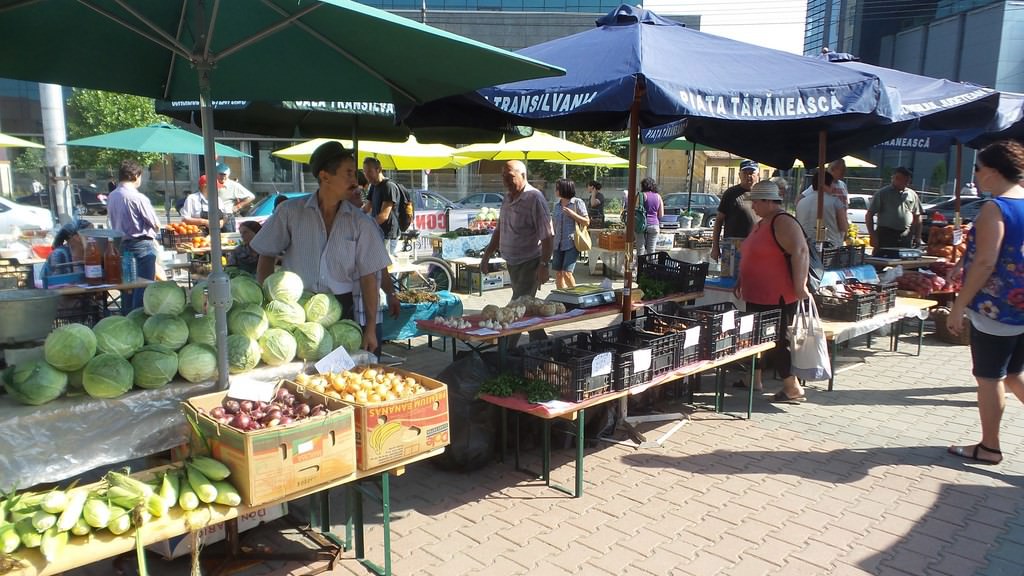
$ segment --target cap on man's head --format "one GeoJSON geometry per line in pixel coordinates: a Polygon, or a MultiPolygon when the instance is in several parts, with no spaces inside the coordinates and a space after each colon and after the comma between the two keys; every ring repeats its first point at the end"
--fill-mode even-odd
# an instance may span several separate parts
{"type": "Polygon", "coordinates": [[[755,161],[747,159],[749,160],[743,160],[740,164],[740,171],[749,170],[758,171],[759,167],[758,163],[755,161]]]}
{"type": "Polygon", "coordinates": [[[222,174],[225,175],[230,175],[231,171],[230,167],[224,163],[218,162],[216,166],[216,171],[218,175],[222,174]]]}
{"type": "Polygon", "coordinates": [[[351,156],[351,153],[345,149],[343,145],[336,141],[332,140],[322,144],[316,148],[310,158],[310,163],[311,171],[314,177],[318,177],[320,171],[324,169],[328,163],[340,157],[351,156]]]}
{"type": "Polygon", "coordinates": [[[198,181],[198,185],[200,189],[202,189],[206,187],[208,179],[206,175],[204,174],[199,177],[198,181]]]}
{"type": "Polygon", "coordinates": [[[747,194],[748,200],[765,200],[781,202],[782,198],[777,185],[769,180],[763,180],[754,184],[751,189],[747,194]]]}

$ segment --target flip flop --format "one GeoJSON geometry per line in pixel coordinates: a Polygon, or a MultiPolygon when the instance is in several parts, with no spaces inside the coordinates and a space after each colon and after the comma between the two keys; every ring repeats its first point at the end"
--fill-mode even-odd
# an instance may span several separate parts
{"type": "Polygon", "coordinates": [[[956,456],[970,460],[982,465],[995,465],[1000,463],[1002,459],[1002,452],[999,450],[991,449],[979,443],[973,446],[973,450],[967,452],[970,447],[958,446],[950,446],[947,450],[947,452],[956,456]],[[1001,458],[997,461],[984,459],[978,457],[979,450],[984,450],[989,453],[998,455],[1001,458]]]}
{"type": "Polygon", "coordinates": [[[769,398],[771,402],[781,403],[798,404],[806,401],[806,395],[802,394],[798,396],[792,397],[788,396],[782,389],[769,398]]]}

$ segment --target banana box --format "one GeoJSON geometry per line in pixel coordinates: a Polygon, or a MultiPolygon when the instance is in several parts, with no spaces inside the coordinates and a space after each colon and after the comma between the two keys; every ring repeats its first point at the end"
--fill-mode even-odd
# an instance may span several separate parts
{"type": "MultiPolygon", "coordinates": [[[[330,405],[328,414],[296,421],[290,425],[245,432],[219,423],[208,416],[210,410],[220,404],[228,392],[217,392],[191,398],[183,403],[183,410],[194,421],[209,445],[212,456],[225,464],[231,471],[231,479],[246,506],[252,507],[283,499],[291,495],[339,480],[356,472],[354,411],[350,406],[342,404],[330,405]]],[[[285,380],[281,385],[294,393],[301,401],[313,405],[325,402],[323,397],[285,380]]],[[[202,441],[193,438],[194,445],[202,445],[202,441]]]]}
{"type": "Polygon", "coordinates": [[[337,404],[352,406],[355,411],[355,436],[357,465],[359,470],[367,471],[446,446],[450,444],[448,393],[446,385],[436,380],[399,368],[377,365],[355,367],[356,371],[370,369],[386,373],[396,373],[407,379],[412,378],[426,390],[415,396],[388,401],[371,403],[348,402],[325,396],[329,408],[337,404]]]}

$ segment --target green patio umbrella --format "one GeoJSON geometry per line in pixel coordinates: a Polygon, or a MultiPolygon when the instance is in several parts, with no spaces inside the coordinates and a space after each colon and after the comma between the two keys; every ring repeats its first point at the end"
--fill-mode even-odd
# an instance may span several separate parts
{"type": "MultiPolygon", "coordinates": [[[[180,0],[176,2],[141,0],[0,0],[0,77],[114,91],[162,99],[199,99],[207,165],[215,156],[211,100],[343,100],[413,104],[507,82],[564,74],[562,69],[348,0],[180,0]],[[63,42],[39,42],[40,38],[74,38],[85,29],[97,40],[77,44],[71,49],[63,42]]],[[[215,309],[220,388],[228,386],[226,310],[231,301],[228,278],[222,270],[220,236],[214,233],[211,244],[213,271],[208,280],[209,302],[215,309]]],[[[211,220],[220,218],[216,186],[210,190],[211,220]]]]}
{"type": "MultiPolygon", "coordinates": [[[[68,141],[66,145],[126,150],[145,153],[176,154],[187,154],[204,155],[204,140],[201,136],[166,123],[157,123],[148,126],[129,129],[68,141]]],[[[249,155],[231,147],[217,143],[214,148],[218,157],[250,157],[249,155]]],[[[166,156],[164,162],[164,193],[165,217],[170,223],[170,209],[167,201],[166,156]]],[[[174,182],[173,198],[177,199],[176,182],[174,182]]]]}

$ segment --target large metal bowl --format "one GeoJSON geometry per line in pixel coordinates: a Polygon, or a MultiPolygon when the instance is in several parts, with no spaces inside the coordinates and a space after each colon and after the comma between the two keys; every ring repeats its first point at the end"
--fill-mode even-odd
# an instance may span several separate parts
{"type": "Polygon", "coordinates": [[[55,291],[36,289],[23,289],[19,290],[0,290],[0,345],[17,344],[45,339],[52,329],[57,314],[60,295],[55,291]]]}

